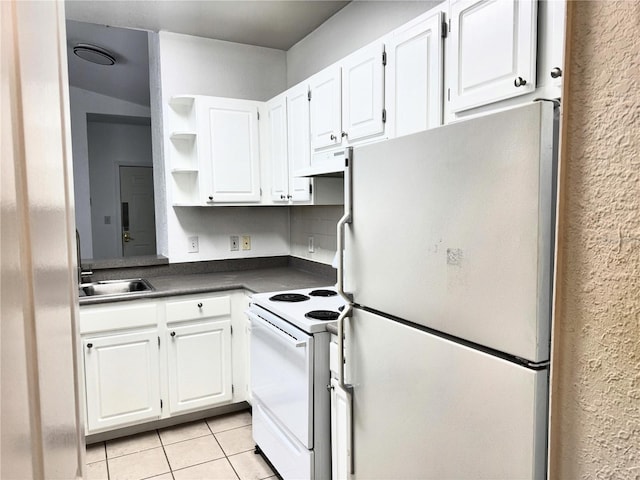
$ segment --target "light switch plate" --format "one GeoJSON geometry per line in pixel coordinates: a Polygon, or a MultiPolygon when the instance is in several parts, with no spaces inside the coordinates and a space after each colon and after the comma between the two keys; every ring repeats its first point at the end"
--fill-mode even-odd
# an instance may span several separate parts
{"type": "Polygon", "coordinates": [[[243,235],[242,238],[242,250],[251,250],[251,237],[248,235],[243,235]]]}
{"type": "Polygon", "coordinates": [[[235,235],[234,236],[230,236],[230,251],[238,251],[239,249],[239,236],[235,235]]]}

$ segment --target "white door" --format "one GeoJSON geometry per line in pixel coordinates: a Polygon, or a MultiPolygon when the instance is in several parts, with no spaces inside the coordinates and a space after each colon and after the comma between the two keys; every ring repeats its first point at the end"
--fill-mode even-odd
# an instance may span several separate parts
{"type": "Polygon", "coordinates": [[[385,81],[386,92],[387,128],[390,136],[402,136],[438,126],[442,124],[443,74],[443,39],[441,33],[443,18],[442,12],[438,11],[421,17],[407,25],[404,29],[396,31],[390,38],[387,47],[387,69],[385,81]]]}
{"type": "Polygon", "coordinates": [[[227,202],[256,202],[260,200],[258,108],[260,102],[232,99],[203,97],[199,121],[207,127],[205,133],[198,136],[203,144],[203,158],[209,163],[203,166],[203,170],[210,170],[210,186],[204,186],[204,203],[227,202]]]}
{"type": "Polygon", "coordinates": [[[287,113],[288,119],[287,130],[289,165],[289,194],[294,202],[305,202],[310,200],[310,178],[295,177],[297,171],[309,168],[311,160],[310,131],[310,110],[308,94],[308,85],[304,83],[290,89],[287,93],[287,113]]]}
{"type": "Polygon", "coordinates": [[[311,95],[310,108],[311,142],[312,148],[315,150],[330,146],[335,146],[341,144],[342,140],[341,97],[341,72],[339,67],[331,67],[318,73],[310,79],[310,89],[311,95]]]}
{"type": "Polygon", "coordinates": [[[545,478],[548,392],[548,371],[531,369],[356,308],[350,320],[349,346],[346,352],[347,366],[353,386],[353,443],[355,479],[454,479],[539,480],[545,478]]]}
{"type": "Polygon", "coordinates": [[[338,380],[332,378],[330,383],[331,391],[331,439],[332,479],[345,479],[349,478],[350,460],[349,427],[351,424],[350,407],[349,398],[342,388],[340,388],[338,380]]]}
{"type": "Polygon", "coordinates": [[[285,95],[280,95],[267,103],[266,108],[268,116],[269,155],[271,175],[271,192],[272,200],[276,202],[288,202],[289,197],[289,177],[287,143],[287,107],[285,95]]]}
{"type": "Polygon", "coordinates": [[[171,414],[207,407],[230,401],[232,397],[231,378],[231,352],[230,319],[195,324],[168,326],[168,334],[166,340],[168,347],[169,407],[171,414]]]}
{"type": "Polygon", "coordinates": [[[127,166],[119,166],[120,182],[121,222],[123,256],[156,255],[156,249],[155,213],[153,179],[153,167],[127,166]]]}
{"type": "Polygon", "coordinates": [[[88,428],[89,433],[109,428],[132,424],[159,417],[161,411],[160,404],[159,377],[159,351],[157,331],[148,331],[89,338],[83,340],[88,428]]]}
{"type": "Polygon", "coordinates": [[[535,91],[536,77],[536,17],[537,2],[533,0],[457,0],[451,4],[451,44],[449,68],[449,78],[451,110],[457,112],[535,91]]]}
{"type": "Polygon", "coordinates": [[[344,134],[350,142],[383,133],[384,129],[383,111],[384,107],[384,44],[377,43],[361,49],[344,59],[342,63],[342,116],[344,134]]]}

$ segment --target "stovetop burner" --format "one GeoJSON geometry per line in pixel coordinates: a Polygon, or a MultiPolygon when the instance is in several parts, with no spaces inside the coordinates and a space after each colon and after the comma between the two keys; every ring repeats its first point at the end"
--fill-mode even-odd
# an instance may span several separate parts
{"type": "Polygon", "coordinates": [[[282,294],[278,294],[273,296],[269,298],[270,301],[289,302],[300,302],[305,301],[311,298],[306,295],[295,293],[284,293],[282,294]]]}
{"type": "Polygon", "coordinates": [[[305,316],[307,318],[325,321],[330,321],[337,320],[339,316],[338,312],[327,310],[314,310],[306,313],[305,316]]]}
{"type": "Polygon", "coordinates": [[[308,295],[314,297],[330,297],[338,295],[336,291],[325,289],[317,289],[317,290],[310,291],[308,295]]]}

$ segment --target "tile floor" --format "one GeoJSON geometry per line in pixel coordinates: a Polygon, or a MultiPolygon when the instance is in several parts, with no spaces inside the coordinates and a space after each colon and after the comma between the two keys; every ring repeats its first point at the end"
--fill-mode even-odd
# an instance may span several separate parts
{"type": "Polygon", "coordinates": [[[166,480],[189,480],[196,479],[219,480],[247,480],[276,479],[275,474],[261,456],[254,454],[254,444],[251,433],[251,415],[248,410],[144,433],[87,446],[87,480],[139,480],[143,479],[166,480]]]}

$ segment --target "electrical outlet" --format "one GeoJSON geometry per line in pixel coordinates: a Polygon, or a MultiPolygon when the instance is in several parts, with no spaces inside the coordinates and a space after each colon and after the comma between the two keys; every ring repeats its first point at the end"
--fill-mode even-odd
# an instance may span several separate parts
{"type": "Polygon", "coordinates": [[[308,239],[308,252],[310,253],[314,253],[314,238],[313,236],[309,236],[308,239]]]}
{"type": "Polygon", "coordinates": [[[239,236],[230,236],[230,251],[238,251],[239,249],[239,236]]]}
{"type": "Polygon", "coordinates": [[[251,237],[248,235],[243,235],[242,238],[242,250],[251,250],[251,237]]]}
{"type": "Polygon", "coordinates": [[[199,249],[199,245],[198,236],[190,236],[192,237],[188,237],[188,253],[198,253],[199,249]]]}

